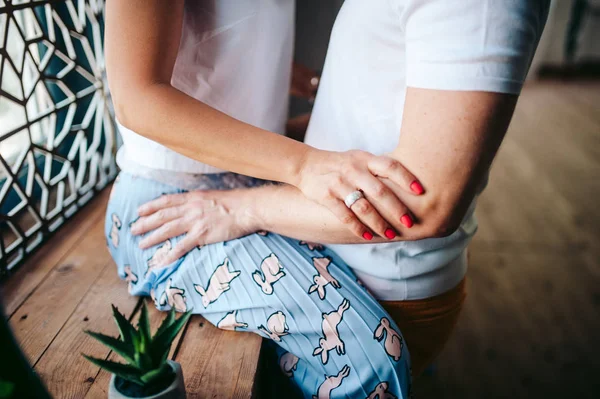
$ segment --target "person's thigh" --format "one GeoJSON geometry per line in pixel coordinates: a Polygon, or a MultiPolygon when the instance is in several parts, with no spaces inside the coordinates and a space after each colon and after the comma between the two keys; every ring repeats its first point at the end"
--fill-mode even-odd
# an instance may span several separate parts
{"type": "Polygon", "coordinates": [[[158,268],[155,262],[181,238],[176,238],[147,250],[137,248],[140,238],[129,234],[129,224],[135,220],[137,206],[162,194],[176,190],[145,179],[138,180],[130,175],[122,175],[108,208],[106,228],[108,243],[121,275],[130,281],[130,292],[136,295],[152,295],[158,308],[164,310],[174,307],[179,311],[191,311],[201,314],[217,327],[257,333],[277,344],[278,361],[282,371],[298,385],[306,397],[328,398],[345,397],[353,398],[386,393],[400,398],[407,397],[410,386],[410,356],[397,326],[377,301],[359,284],[350,269],[332,252],[322,247],[270,233],[254,234],[238,239],[197,248],[167,267],[158,268]]]}
{"type": "Polygon", "coordinates": [[[400,328],[410,350],[414,377],[418,377],[423,371],[442,351],[456,325],[466,297],[466,281],[464,278],[456,287],[443,294],[433,297],[419,300],[403,301],[382,301],[381,303],[384,308],[391,316],[400,328]]]}

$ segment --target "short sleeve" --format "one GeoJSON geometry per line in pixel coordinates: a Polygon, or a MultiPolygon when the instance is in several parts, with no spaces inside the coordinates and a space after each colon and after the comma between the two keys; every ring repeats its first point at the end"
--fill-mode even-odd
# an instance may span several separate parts
{"type": "Polygon", "coordinates": [[[549,0],[415,0],[406,2],[401,14],[404,23],[406,43],[407,85],[413,87],[446,90],[462,90],[485,91],[519,94],[546,21],[549,8],[549,0]]]}

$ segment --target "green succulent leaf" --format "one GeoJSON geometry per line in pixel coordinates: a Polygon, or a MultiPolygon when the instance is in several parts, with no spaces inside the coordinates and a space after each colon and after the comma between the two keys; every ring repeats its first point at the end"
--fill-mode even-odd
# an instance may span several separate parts
{"type": "Polygon", "coordinates": [[[147,343],[151,341],[151,335],[150,322],[146,303],[143,299],[142,303],[141,314],[140,318],[138,322],[138,329],[143,341],[147,343]]]}
{"type": "Polygon", "coordinates": [[[158,359],[158,364],[160,364],[164,363],[168,360],[168,356],[170,351],[170,346],[172,345],[169,345],[168,349],[164,351],[163,352],[162,356],[158,359]]]}
{"type": "Polygon", "coordinates": [[[90,331],[86,331],[84,332],[97,340],[121,356],[126,361],[131,364],[135,364],[133,346],[126,343],[116,338],[99,333],[90,331]]]}
{"type": "Polygon", "coordinates": [[[144,301],[136,330],[128,319],[113,305],[112,307],[114,318],[118,326],[120,334],[120,339],[92,331],[84,331],[89,335],[97,340],[125,359],[130,364],[124,364],[83,355],[89,361],[123,379],[139,385],[148,385],[153,383],[170,372],[171,368],[167,361],[170,348],[174,339],[185,325],[191,316],[191,312],[187,312],[177,319],[175,310],[170,310],[153,337],[151,334],[150,321],[147,307],[144,301]]]}
{"type": "Polygon", "coordinates": [[[141,380],[146,384],[150,384],[154,381],[166,375],[172,371],[171,367],[166,363],[164,363],[158,368],[150,371],[141,376],[141,380]]]}
{"type": "Polygon", "coordinates": [[[163,321],[157,330],[153,338],[155,339],[159,334],[161,334],[164,330],[175,322],[175,309],[172,307],[163,321]]]}
{"type": "Polygon", "coordinates": [[[133,342],[133,337],[136,333],[135,329],[129,320],[122,314],[118,310],[118,308],[111,304],[113,312],[113,316],[119,329],[120,334],[122,339],[125,343],[132,344],[133,342]]]}
{"type": "Polygon", "coordinates": [[[121,378],[132,382],[140,385],[144,385],[144,383],[141,379],[141,377],[144,373],[137,368],[133,366],[123,364],[111,361],[96,358],[83,354],[83,356],[91,362],[95,364],[105,370],[116,375],[121,378]]]}
{"type": "Polygon", "coordinates": [[[135,352],[134,357],[139,369],[146,371],[150,370],[154,368],[153,361],[151,354],[135,352]]]}
{"type": "Polygon", "coordinates": [[[131,336],[132,336],[133,345],[135,350],[135,353],[140,353],[143,348],[143,343],[141,342],[141,338],[139,332],[134,330],[131,336]]]}
{"type": "Polygon", "coordinates": [[[185,325],[191,316],[191,312],[186,312],[174,322],[169,326],[164,329],[161,333],[156,335],[152,343],[152,357],[155,359],[161,359],[166,358],[164,353],[168,354],[171,345],[173,341],[179,332],[185,325]]]}
{"type": "Polygon", "coordinates": [[[12,382],[0,379],[0,398],[10,398],[12,395],[15,389],[15,384],[12,382]]]}

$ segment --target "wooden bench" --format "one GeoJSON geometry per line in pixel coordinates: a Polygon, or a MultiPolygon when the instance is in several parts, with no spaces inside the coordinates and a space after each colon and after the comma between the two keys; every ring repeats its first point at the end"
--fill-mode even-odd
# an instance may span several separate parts
{"type": "MultiPolygon", "coordinates": [[[[81,352],[103,358],[119,358],[83,332],[84,328],[117,336],[118,332],[112,319],[110,303],[115,304],[121,312],[135,319],[138,315],[142,298],[128,296],[126,284],[118,278],[115,266],[107,250],[104,235],[104,214],[109,192],[107,188],[71,220],[10,277],[3,283],[2,294],[6,313],[23,352],[55,398],[106,398],[110,375],[84,359],[81,352]]],[[[255,381],[262,339],[258,336],[250,333],[223,331],[214,327],[197,314],[191,318],[171,348],[171,358],[182,364],[188,398],[250,398],[256,390],[255,381]]],[[[154,330],[164,316],[148,301],[154,330]]]]}

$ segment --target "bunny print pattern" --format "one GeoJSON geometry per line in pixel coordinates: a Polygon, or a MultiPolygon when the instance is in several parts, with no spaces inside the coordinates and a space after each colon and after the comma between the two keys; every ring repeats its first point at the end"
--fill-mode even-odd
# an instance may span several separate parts
{"type": "Polygon", "coordinates": [[[263,292],[268,295],[273,294],[273,284],[285,275],[283,267],[277,258],[273,253],[261,262],[260,270],[255,271],[252,275],[254,280],[261,288],[263,292]]]}
{"type": "MultiPolygon", "coordinates": [[[[185,236],[175,237],[142,251],[138,245],[143,236],[132,236],[130,224],[138,218],[137,207],[166,193],[179,193],[184,191],[154,181],[122,172],[108,207],[105,228],[111,254],[117,265],[119,276],[125,280],[132,295],[150,296],[159,310],[191,311],[202,315],[209,322],[221,329],[256,333],[267,339],[267,348],[277,356],[268,356],[278,363],[271,369],[282,373],[308,399],[364,398],[371,394],[391,398],[407,398],[410,384],[410,359],[397,326],[377,301],[359,284],[353,272],[336,254],[322,245],[281,236],[275,233],[252,234],[230,241],[195,248],[181,258],[169,264],[163,264],[165,257],[185,236]]],[[[202,181],[210,181],[213,190],[221,177],[217,175],[204,175],[202,181]]],[[[230,174],[222,186],[230,189],[237,175],[230,174]]]]}
{"type": "Polygon", "coordinates": [[[313,351],[313,355],[317,356],[317,355],[321,354],[322,363],[326,364],[329,358],[328,353],[331,350],[335,349],[338,355],[343,355],[345,352],[345,347],[344,343],[340,338],[338,328],[343,316],[343,313],[351,307],[348,300],[345,298],[336,310],[329,313],[323,314],[322,329],[324,337],[319,339],[319,347],[313,351]]]}
{"type": "Polygon", "coordinates": [[[241,322],[237,320],[237,315],[238,311],[236,310],[228,313],[217,323],[217,327],[222,329],[233,330],[237,328],[241,328],[243,329],[248,327],[248,324],[241,322]]]}
{"type": "Polygon", "coordinates": [[[397,397],[393,394],[388,391],[389,383],[384,381],[379,383],[366,399],[397,399],[397,397]]]}
{"type": "Polygon", "coordinates": [[[195,290],[202,296],[202,305],[206,308],[211,303],[217,300],[224,292],[229,290],[231,281],[240,275],[241,271],[230,271],[230,261],[226,257],[222,264],[217,267],[210,279],[206,289],[198,284],[194,285],[195,290]]]}
{"type": "Polygon", "coordinates": [[[287,352],[280,357],[279,365],[282,371],[287,377],[292,377],[294,371],[297,369],[297,365],[299,358],[291,353],[287,352]]]}
{"type": "Polygon", "coordinates": [[[318,274],[313,277],[314,284],[310,286],[308,292],[309,294],[317,290],[318,295],[321,300],[325,299],[326,294],[325,290],[325,286],[329,284],[336,288],[340,288],[341,286],[339,282],[334,278],[330,275],[328,268],[331,262],[331,259],[326,257],[322,257],[318,258],[313,258],[313,264],[318,273],[318,274]]]}
{"type": "Polygon", "coordinates": [[[403,340],[399,333],[392,328],[389,320],[387,317],[383,317],[381,320],[374,333],[374,338],[380,341],[385,337],[384,345],[387,354],[392,357],[395,361],[399,360],[402,354],[403,340]]]}

